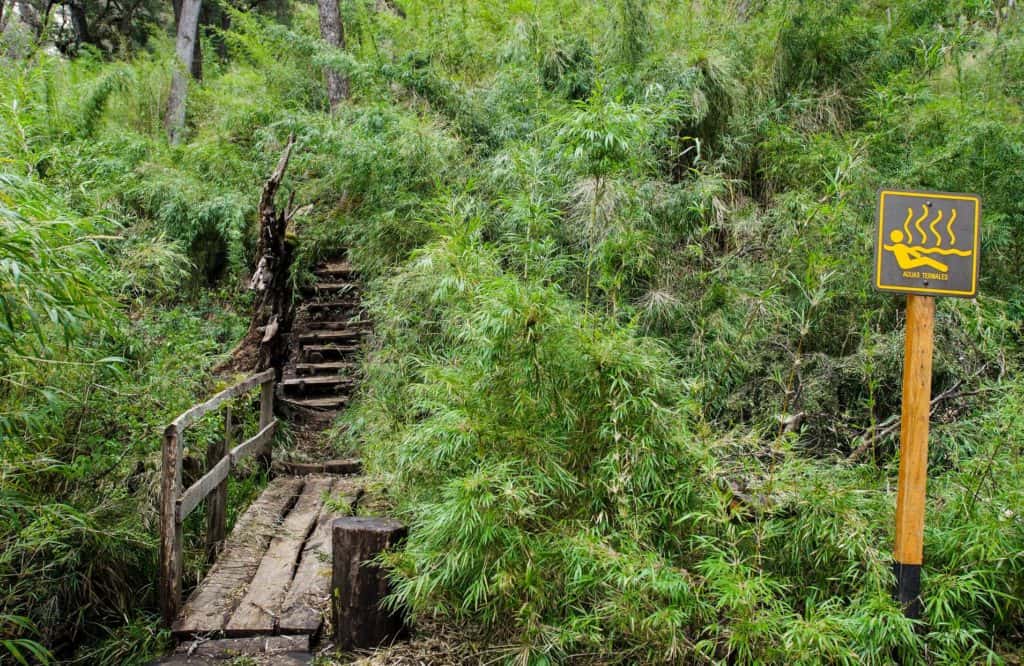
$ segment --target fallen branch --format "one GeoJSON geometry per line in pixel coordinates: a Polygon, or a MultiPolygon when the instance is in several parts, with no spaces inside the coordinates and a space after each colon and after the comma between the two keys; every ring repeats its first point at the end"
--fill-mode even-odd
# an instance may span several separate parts
{"type": "MultiPolygon", "coordinates": [[[[875,426],[863,432],[860,436],[861,444],[848,455],[847,460],[854,463],[867,452],[877,441],[892,436],[900,430],[902,424],[901,419],[901,414],[896,413],[875,426]]],[[[930,416],[934,416],[943,402],[953,399],[968,397],[992,390],[991,387],[964,391],[959,390],[966,380],[959,380],[950,387],[932,398],[930,402],[930,416]]],[[[979,376],[986,368],[982,368],[970,378],[972,380],[979,376]]]]}

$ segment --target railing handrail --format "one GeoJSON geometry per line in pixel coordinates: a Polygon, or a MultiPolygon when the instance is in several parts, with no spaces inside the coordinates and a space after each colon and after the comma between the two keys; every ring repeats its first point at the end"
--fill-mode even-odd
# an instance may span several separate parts
{"type": "Polygon", "coordinates": [[[244,379],[184,412],[163,430],[160,513],[160,606],[163,619],[168,626],[173,622],[181,605],[181,583],[183,560],[183,521],[196,507],[216,491],[208,508],[207,541],[208,557],[215,553],[217,542],[224,537],[228,477],[239,461],[260,452],[269,466],[270,444],[278,424],[273,415],[273,388],[276,375],[274,369],[267,369],[244,379]],[[225,403],[225,438],[207,451],[207,472],[188,488],[182,490],[182,462],[184,447],[184,430],[225,403]],[[232,434],[232,415],[229,401],[247,393],[257,386],[261,386],[259,433],[233,448],[228,447],[232,434]]]}

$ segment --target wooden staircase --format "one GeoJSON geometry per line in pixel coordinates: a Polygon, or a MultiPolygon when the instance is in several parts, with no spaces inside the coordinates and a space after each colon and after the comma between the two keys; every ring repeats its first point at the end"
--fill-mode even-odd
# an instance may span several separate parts
{"type": "Polygon", "coordinates": [[[370,325],[362,313],[359,287],[350,264],[344,260],[324,263],[315,272],[317,280],[304,290],[305,299],[298,305],[290,336],[290,356],[279,387],[279,398],[296,420],[319,422],[324,415],[316,412],[333,412],[345,407],[358,381],[356,356],[360,350],[363,338],[370,325]]]}

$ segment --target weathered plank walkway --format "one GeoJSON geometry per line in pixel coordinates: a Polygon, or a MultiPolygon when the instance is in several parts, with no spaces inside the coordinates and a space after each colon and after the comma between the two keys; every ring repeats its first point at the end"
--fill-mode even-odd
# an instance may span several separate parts
{"type": "Polygon", "coordinates": [[[330,544],[325,532],[330,518],[352,513],[358,492],[358,479],[326,475],[311,475],[306,477],[280,477],[272,481],[261,495],[239,519],[221,554],[201,584],[192,592],[172,626],[173,633],[179,638],[208,637],[242,637],[280,635],[317,635],[329,610],[330,564],[330,544]]]}

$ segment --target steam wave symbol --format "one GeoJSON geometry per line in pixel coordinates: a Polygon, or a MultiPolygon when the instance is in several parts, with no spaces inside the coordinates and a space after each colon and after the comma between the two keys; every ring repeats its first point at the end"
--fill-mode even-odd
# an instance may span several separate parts
{"type": "MultiPolygon", "coordinates": [[[[960,256],[969,256],[971,252],[955,250],[948,250],[942,251],[938,249],[942,247],[944,239],[938,232],[937,228],[944,218],[944,211],[937,210],[935,218],[930,222],[928,229],[934,235],[935,243],[935,248],[931,248],[927,251],[942,254],[956,254],[960,256]]],[[[921,204],[922,211],[920,215],[914,222],[914,228],[919,236],[922,245],[929,241],[922,225],[928,216],[928,205],[921,204]]],[[[957,218],[957,209],[953,207],[945,228],[949,241],[949,246],[955,246],[957,238],[953,228],[957,218]]],[[[908,206],[906,219],[903,224],[904,238],[910,243],[916,242],[911,231],[910,221],[915,217],[912,208],[908,206]]]]}

